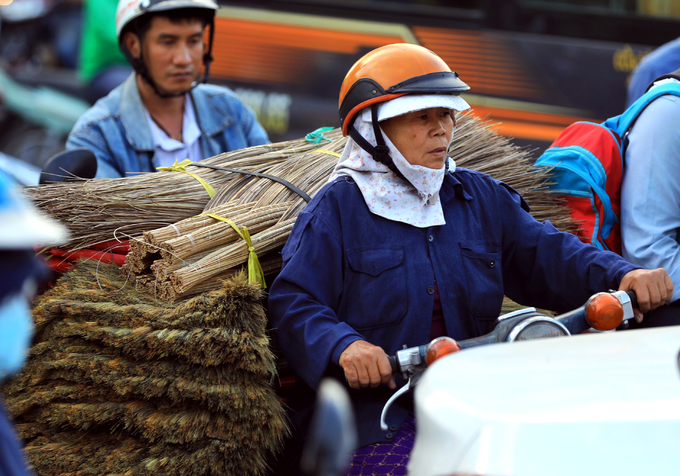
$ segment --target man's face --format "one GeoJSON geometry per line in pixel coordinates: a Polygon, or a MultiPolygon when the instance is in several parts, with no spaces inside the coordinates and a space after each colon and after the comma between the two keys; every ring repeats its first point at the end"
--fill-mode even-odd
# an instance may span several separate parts
{"type": "MultiPolygon", "coordinates": [[[[166,17],[158,16],[151,19],[151,27],[145,35],[142,45],[144,61],[151,77],[161,91],[173,93],[188,90],[198,74],[201,67],[204,51],[203,34],[204,28],[199,19],[188,19],[175,24],[166,17]]],[[[135,40],[130,50],[134,57],[138,57],[139,45],[136,35],[133,36],[135,40]]]]}

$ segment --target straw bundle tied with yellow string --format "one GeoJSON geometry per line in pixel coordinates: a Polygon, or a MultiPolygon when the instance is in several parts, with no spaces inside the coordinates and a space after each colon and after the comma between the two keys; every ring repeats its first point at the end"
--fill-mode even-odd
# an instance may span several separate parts
{"type": "Polygon", "coordinates": [[[174,305],[164,304],[124,286],[115,266],[84,262],[59,280],[56,287],[39,298],[33,310],[37,331],[28,362],[22,373],[3,386],[6,401],[26,446],[27,456],[39,475],[163,474],[174,475],[222,475],[265,474],[267,456],[280,449],[287,430],[282,405],[270,384],[277,372],[265,329],[266,317],[261,303],[262,291],[237,274],[220,289],[174,305]]]}
{"type": "MultiPolygon", "coordinates": [[[[189,165],[188,169],[212,185],[216,192],[211,198],[195,177],[183,173],[163,172],[152,175],[157,192],[150,190],[148,175],[107,181],[97,190],[97,181],[80,184],[58,184],[42,192],[40,188],[30,190],[40,207],[60,218],[66,211],[54,204],[61,202],[55,195],[59,186],[73,194],[79,187],[87,191],[66,220],[75,235],[72,245],[111,240],[117,227],[122,227],[132,240],[123,274],[137,281],[140,289],[145,289],[164,299],[178,299],[203,290],[220,286],[220,277],[228,270],[253,261],[254,255],[278,249],[284,245],[294,220],[306,203],[302,197],[285,185],[266,178],[203,169],[189,165]],[[174,221],[168,220],[167,215],[173,195],[177,204],[193,200],[204,208],[182,207],[181,212],[193,211],[188,215],[177,213],[174,221]],[[135,218],[126,223],[122,215],[110,220],[114,203],[128,208],[126,212],[144,216],[148,225],[135,218]],[[94,202],[101,202],[99,222],[95,222],[94,202]],[[241,235],[244,228],[252,239],[252,247],[241,235]],[[106,182],[115,182],[117,192],[106,182]],[[93,230],[103,231],[95,239],[93,230]],[[184,189],[192,191],[189,199],[184,189]],[[167,220],[162,227],[155,225],[167,220]],[[231,223],[218,223],[225,219],[231,223]],[[134,191],[138,187],[145,192],[134,191]]],[[[539,220],[549,219],[559,229],[572,232],[575,227],[565,205],[547,191],[548,174],[545,170],[532,169],[528,151],[512,145],[508,139],[498,135],[489,124],[469,114],[459,116],[455,137],[448,151],[458,166],[485,172],[517,189],[531,206],[533,215],[539,220]]],[[[337,129],[324,134],[328,140],[315,145],[300,140],[228,153],[201,162],[222,167],[237,168],[265,173],[284,179],[313,197],[326,183],[346,142],[337,129]]]]}
{"type": "MultiPolygon", "coordinates": [[[[92,180],[85,182],[61,183],[25,188],[27,193],[38,207],[63,222],[71,230],[72,238],[66,247],[81,248],[111,240],[115,237],[138,236],[145,232],[200,214],[210,199],[205,187],[190,175],[177,172],[163,171],[150,174],[142,174],[119,179],[92,180]]],[[[306,153],[324,146],[299,139],[291,141],[242,149],[203,160],[201,164],[232,168],[253,172],[266,172],[279,162],[303,159],[306,153]]],[[[243,183],[265,180],[255,177],[189,166],[187,171],[202,178],[216,190],[235,179],[243,183]]],[[[341,136],[336,130],[325,135],[332,139],[341,136]]],[[[302,162],[298,167],[304,169],[302,162]]]]}

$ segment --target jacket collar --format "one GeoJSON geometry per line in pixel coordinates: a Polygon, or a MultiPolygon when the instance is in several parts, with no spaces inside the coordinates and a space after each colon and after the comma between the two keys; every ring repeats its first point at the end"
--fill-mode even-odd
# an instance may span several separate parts
{"type": "Polygon", "coordinates": [[[220,133],[232,125],[235,121],[228,111],[224,109],[220,102],[216,101],[213,96],[205,86],[199,85],[190,92],[191,97],[194,105],[197,121],[204,136],[211,137],[220,133]]]}
{"type": "Polygon", "coordinates": [[[440,189],[440,199],[443,204],[456,197],[460,198],[467,201],[473,200],[473,198],[465,189],[463,184],[458,179],[455,173],[447,173],[440,189]]]}
{"type": "Polygon", "coordinates": [[[120,104],[120,119],[126,134],[127,139],[130,144],[137,152],[146,151],[153,151],[155,147],[152,134],[147,121],[145,110],[137,85],[136,78],[134,71],[125,81],[121,87],[120,104]]]}
{"type": "MultiPolygon", "coordinates": [[[[129,142],[135,151],[139,152],[146,151],[153,151],[155,147],[152,134],[147,122],[144,105],[141,99],[136,80],[136,74],[133,72],[122,85],[120,99],[120,119],[129,142]]],[[[204,155],[208,154],[213,155],[220,151],[213,151],[212,143],[207,139],[220,133],[234,123],[234,119],[212,96],[207,90],[199,85],[190,92],[194,106],[197,122],[201,131],[203,149],[204,155]]]]}

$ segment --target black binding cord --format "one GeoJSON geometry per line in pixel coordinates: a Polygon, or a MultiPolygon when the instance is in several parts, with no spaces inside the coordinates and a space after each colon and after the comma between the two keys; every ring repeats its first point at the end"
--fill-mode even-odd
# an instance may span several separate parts
{"type": "Polygon", "coordinates": [[[202,167],[225,172],[236,173],[270,179],[271,180],[279,183],[285,186],[303,198],[307,202],[311,201],[311,197],[299,188],[288,181],[272,175],[229,168],[207,165],[195,163],[191,163],[190,166],[202,167]]]}
{"type": "Polygon", "coordinates": [[[364,138],[354,126],[352,123],[349,130],[350,137],[363,149],[370,154],[376,161],[385,165],[400,178],[406,180],[401,171],[397,168],[389,154],[389,150],[386,144],[377,120],[378,104],[371,105],[372,123],[377,146],[374,147],[364,138]]]}

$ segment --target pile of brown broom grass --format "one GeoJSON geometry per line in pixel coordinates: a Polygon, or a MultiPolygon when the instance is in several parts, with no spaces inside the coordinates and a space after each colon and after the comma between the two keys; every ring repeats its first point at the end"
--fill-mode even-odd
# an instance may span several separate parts
{"type": "MultiPolygon", "coordinates": [[[[121,237],[129,238],[131,243],[123,273],[138,289],[170,302],[220,287],[223,280],[239,270],[249,257],[249,246],[229,224],[203,214],[207,213],[232,220],[238,228],[245,226],[252,238],[252,244],[261,261],[265,273],[276,273],[281,264],[277,253],[285,243],[296,218],[306,203],[300,195],[284,185],[266,178],[189,166],[187,170],[208,182],[218,192],[211,198],[195,177],[180,172],[161,172],[120,179],[49,185],[30,189],[29,193],[38,206],[68,225],[74,237],[68,246],[75,249],[121,237]]],[[[576,228],[565,205],[548,191],[549,171],[533,169],[529,151],[514,146],[508,139],[497,134],[489,123],[468,114],[459,115],[456,132],[448,153],[458,166],[484,172],[510,185],[520,192],[531,207],[533,216],[539,220],[550,220],[558,229],[573,232],[576,228]]],[[[347,141],[337,129],[324,134],[327,139],[315,145],[302,139],[232,152],[208,159],[200,163],[269,174],[286,180],[312,196],[325,185],[347,141]]]]}
{"type": "Polygon", "coordinates": [[[37,330],[27,366],[3,387],[5,398],[36,474],[43,476],[132,475],[224,475],[265,474],[268,455],[278,452],[288,431],[281,403],[271,384],[277,373],[266,330],[266,318],[262,303],[262,290],[238,273],[222,284],[222,288],[173,305],[162,303],[125,285],[116,266],[84,261],[74,270],[64,274],[55,287],[36,300],[33,311],[37,330]]]}

